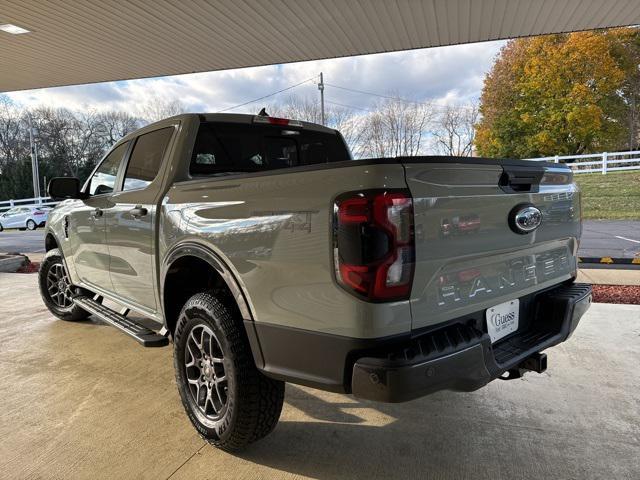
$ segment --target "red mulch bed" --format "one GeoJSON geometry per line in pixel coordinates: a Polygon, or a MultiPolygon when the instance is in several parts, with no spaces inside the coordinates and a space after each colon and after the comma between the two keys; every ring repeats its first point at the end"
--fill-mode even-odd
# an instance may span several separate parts
{"type": "Polygon", "coordinates": [[[31,262],[21,267],[15,272],[17,273],[36,273],[39,271],[40,263],[38,262],[31,262]]]}
{"type": "Polygon", "coordinates": [[[593,301],[600,303],[631,304],[640,304],[640,286],[600,285],[593,285],[593,301]]]}

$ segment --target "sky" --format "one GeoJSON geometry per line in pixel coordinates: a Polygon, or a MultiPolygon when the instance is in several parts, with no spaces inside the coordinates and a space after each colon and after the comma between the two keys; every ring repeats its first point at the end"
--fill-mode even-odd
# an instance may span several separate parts
{"type": "Polygon", "coordinates": [[[332,85],[382,94],[395,95],[417,101],[430,101],[442,104],[468,104],[477,100],[481,92],[483,81],[504,41],[478,43],[297,63],[113,82],[13,92],[7,95],[21,105],[28,107],[43,105],[81,110],[125,110],[135,114],[143,104],[160,99],[166,101],[180,100],[189,112],[217,112],[288,87],[308,79],[312,79],[299,86],[270,98],[228,111],[237,112],[256,112],[263,106],[282,101],[293,95],[316,99],[320,96],[316,86],[320,71],[324,74],[326,101],[358,108],[370,108],[380,97],[341,90],[332,85]]]}

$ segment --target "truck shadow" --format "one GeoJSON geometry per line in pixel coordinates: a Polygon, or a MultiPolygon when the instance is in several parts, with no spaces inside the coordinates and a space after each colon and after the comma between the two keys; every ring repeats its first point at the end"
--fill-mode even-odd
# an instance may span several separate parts
{"type": "Polygon", "coordinates": [[[477,473],[477,467],[484,464],[482,478],[492,472],[500,474],[500,467],[492,441],[504,443],[505,421],[498,416],[498,409],[476,404],[480,396],[473,394],[440,393],[408,403],[392,405],[357,400],[350,396],[317,393],[313,390],[287,385],[286,411],[278,426],[271,435],[238,456],[245,460],[290,473],[323,479],[352,478],[459,478],[477,473]],[[495,465],[488,467],[493,457],[495,465]]]}

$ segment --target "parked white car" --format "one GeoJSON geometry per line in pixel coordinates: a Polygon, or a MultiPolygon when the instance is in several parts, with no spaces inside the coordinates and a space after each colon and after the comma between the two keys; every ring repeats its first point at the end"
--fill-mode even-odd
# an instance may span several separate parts
{"type": "Polygon", "coordinates": [[[47,221],[48,213],[51,209],[50,207],[20,206],[18,207],[14,207],[0,215],[0,231],[13,228],[34,230],[38,227],[43,227],[47,221]]]}

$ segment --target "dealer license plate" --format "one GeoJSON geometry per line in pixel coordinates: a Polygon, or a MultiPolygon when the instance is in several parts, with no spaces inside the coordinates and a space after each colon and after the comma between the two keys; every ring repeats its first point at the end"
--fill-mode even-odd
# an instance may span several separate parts
{"type": "Polygon", "coordinates": [[[508,301],[490,308],[486,312],[487,331],[493,343],[518,329],[519,317],[519,299],[508,301]]]}

